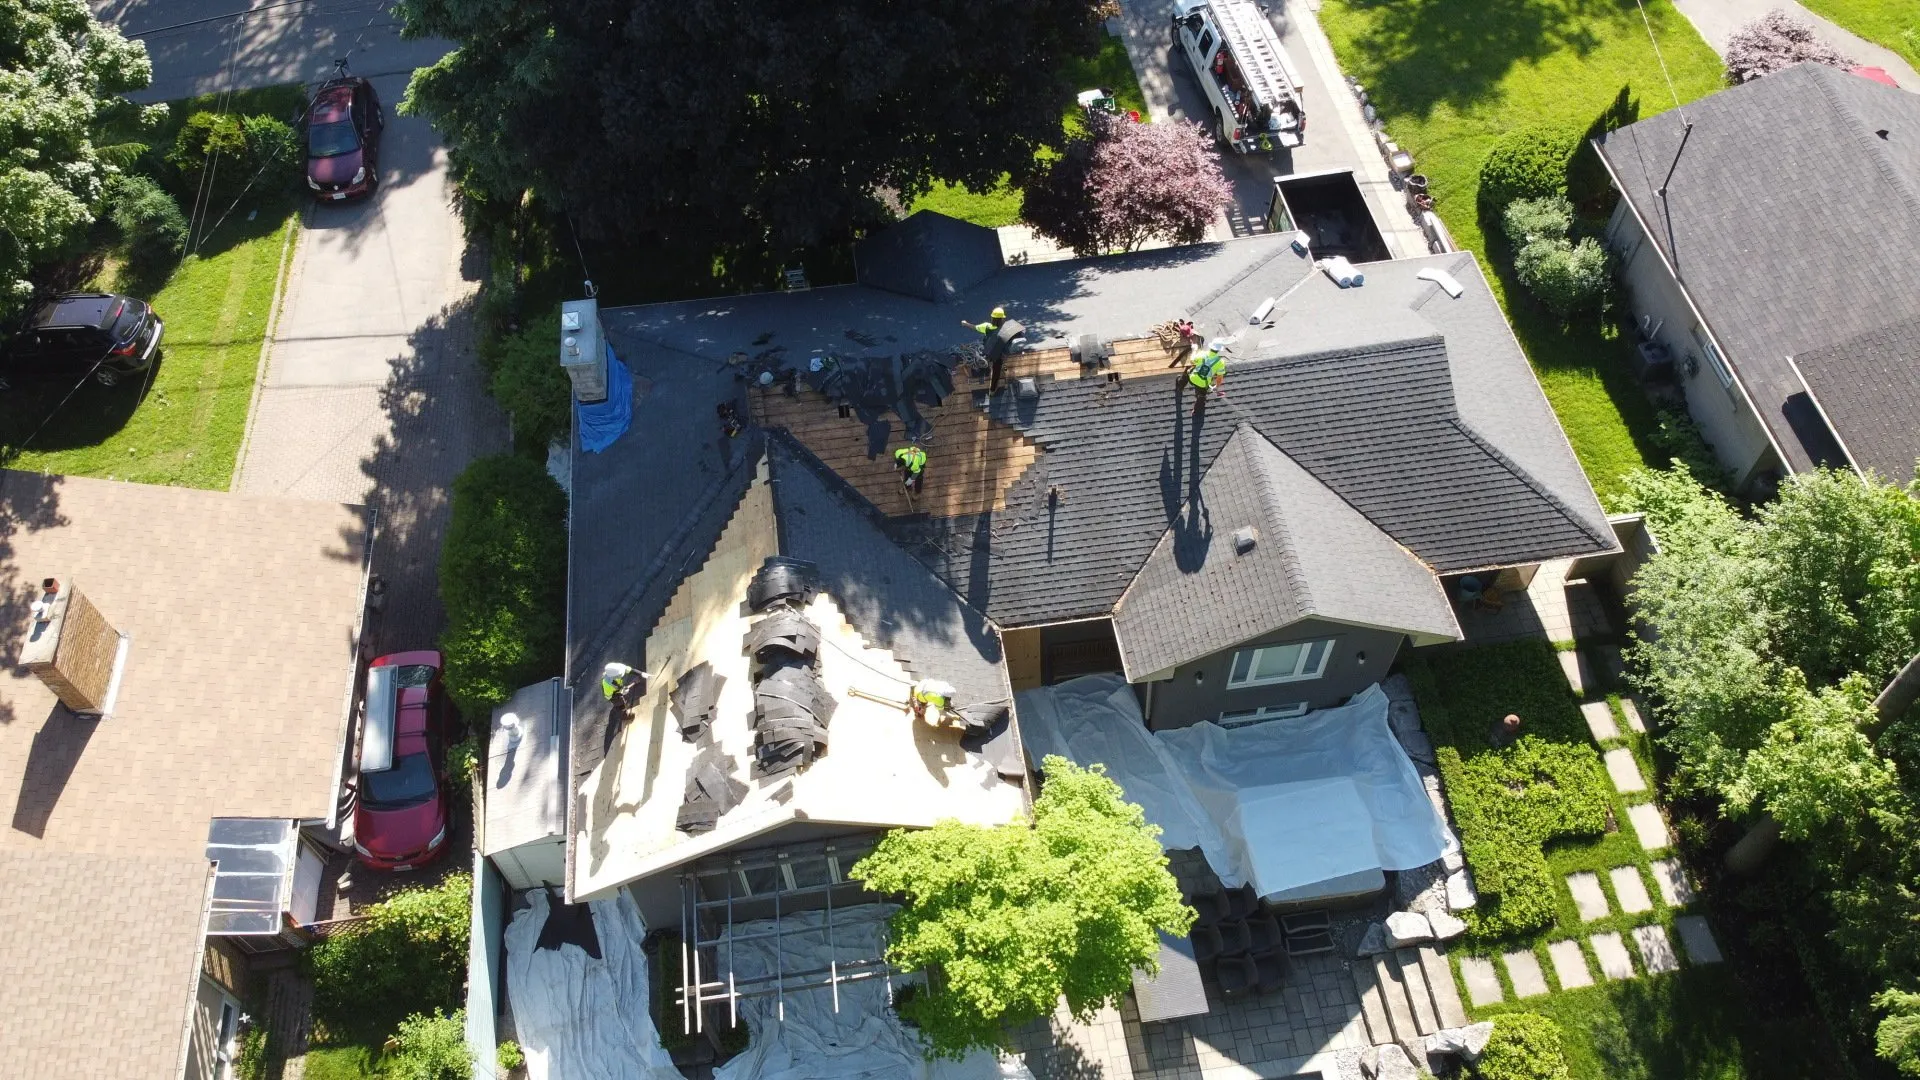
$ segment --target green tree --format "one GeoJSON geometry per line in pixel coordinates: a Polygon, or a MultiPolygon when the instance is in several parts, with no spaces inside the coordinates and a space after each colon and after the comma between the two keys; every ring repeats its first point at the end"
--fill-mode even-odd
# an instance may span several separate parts
{"type": "Polygon", "coordinates": [[[1005,1029],[1051,1013],[1062,995],[1075,1015],[1084,1019],[1128,990],[1134,968],[1157,970],[1158,932],[1186,935],[1195,916],[1183,903],[1158,840],[1159,833],[1099,765],[1087,770],[1052,755],[1043,764],[1045,779],[1030,828],[1018,823],[989,828],[947,821],[927,830],[891,832],[851,873],[875,891],[905,897],[892,920],[887,960],[902,969],[926,971],[930,987],[902,1004],[902,1015],[919,1027],[933,1056],[958,1057],[973,1048],[996,1046],[1005,1029]]]}
{"type": "Polygon", "coordinates": [[[441,638],[449,694],[470,722],[476,722],[523,685],[560,672],[564,632],[566,544],[566,495],[537,462],[525,456],[505,454],[477,459],[454,481],[450,520],[439,563],[439,586],[448,621],[441,638]]]}
{"type": "Polygon", "coordinates": [[[1876,1008],[1886,1011],[1888,1015],[1879,1023],[1876,1034],[1877,1049],[1881,1057],[1896,1066],[1904,1076],[1920,1077],[1920,993],[1890,990],[1876,995],[1873,1003],[1876,1008]]]}
{"type": "Polygon", "coordinates": [[[0,320],[10,316],[32,295],[30,272],[36,263],[55,257],[81,237],[100,209],[108,181],[118,171],[93,138],[102,121],[130,108],[119,95],[145,87],[152,70],[143,43],[125,40],[117,30],[96,20],[83,0],[0,0],[0,320]]]}
{"type": "Polygon", "coordinates": [[[453,873],[436,885],[406,888],[367,909],[365,920],[333,933],[300,954],[304,968],[314,985],[313,1008],[315,1020],[331,1035],[345,1034],[362,1037],[385,1035],[402,1017],[422,1009],[456,1009],[462,1001],[468,955],[472,878],[464,873],[453,873]]]}
{"type": "Polygon", "coordinates": [[[557,311],[532,320],[524,330],[501,337],[487,350],[490,370],[489,392],[511,416],[515,446],[531,453],[543,453],[550,442],[567,438],[571,429],[572,396],[569,381],[557,362],[560,337],[557,311]]]}
{"type": "Polygon", "coordinates": [[[1218,213],[1231,201],[1232,186],[1226,181],[1209,136],[1196,124],[1173,121],[1151,124],[1096,117],[1024,191],[1022,215],[1040,233],[1084,255],[1133,250],[1156,236],[1178,243],[1198,243],[1218,213]]]}
{"type": "Polygon", "coordinates": [[[457,49],[414,76],[401,111],[428,116],[447,139],[454,172],[470,196],[511,205],[525,188],[578,216],[582,230],[620,238],[696,235],[717,242],[796,246],[843,235],[850,226],[883,216],[876,192],[890,188],[909,201],[939,178],[983,190],[1031,170],[1037,149],[1060,139],[1063,106],[1072,99],[1064,62],[1096,52],[1102,12],[1100,0],[808,0],[772,5],[709,0],[403,0],[395,7],[407,35],[451,38],[457,49]]]}
{"type": "Polygon", "coordinates": [[[471,1080],[473,1074],[471,1053],[466,1045],[463,1009],[448,1014],[436,1009],[429,1014],[415,1013],[403,1020],[391,1042],[389,1055],[381,1072],[387,1080],[471,1080]]]}

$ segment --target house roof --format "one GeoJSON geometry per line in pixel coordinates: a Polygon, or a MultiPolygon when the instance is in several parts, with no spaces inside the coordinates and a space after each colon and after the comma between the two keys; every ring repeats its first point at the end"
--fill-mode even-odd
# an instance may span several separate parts
{"type": "Polygon", "coordinates": [[[7,1056],[16,1075],[84,1080],[180,1080],[185,1064],[189,1012],[196,988],[211,885],[211,866],[204,857],[0,850],[0,876],[8,885],[0,894],[0,1015],[7,1017],[7,1056]],[[78,1017],[109,1017],[106,1037],[75,1037],[78,1017]]]}
{"type": "Polygon", "coordinates": [[[1920,97],[1840,70],[1808,63],[1714,94],[1683,109],[1693,128],[1682,151],[1683,110],[1664,113],[1603,135],[1597,145],[1626,197],[1706,319],[1793,470],[1809,468],[1820,456],[1820,429],[1788,358],[1854,340],[1888,325],[1920,317],[1920,97]],[[1664,199],[1656,194],[1672,166],[1664,199]]]}
{"type": "Polygon", "coordinates": [[[570,700],[559,679],[549,679],[520,689],[506,702],[493,710],[488,752],[489,764],[481,854],[489,856],[522,845],[565,835],[565,801],[568,782],[562,770],[566,749],[561,740],[572,736],[567,722],[570,700]],[[511,714],[519,723],[518,741],[502,721],[511,714]]]}
{"type": "Polygon", "coordinates": [[[1422,645],[1460,638],[1452,607],[1434,574],[1414,556],[1247,423],[1237,426],[1115,607],[1114,624],[1126,675],[1136,681],[1311,617],[1410,632],[1422,645]]]}
{"type": "Polygon", "coordinates": [[[934,302],[949,300],[999,271],[1004,263],[997,231],[929,210],[920,210],[895,225],[862,239],[854,249],[858,280],[863,284],[934,302]]]}
{"type": "Polygon", "coordinates": [[[1841,438],[1844,452],[1857,469],[1875,471],[1883,478],[1903,484],[1915,478],[1915,461],[1920,458],[1920,318],[1874,330],[1839,344],[1797,354],[1793,359],[1815,403],[1841,438]]]}

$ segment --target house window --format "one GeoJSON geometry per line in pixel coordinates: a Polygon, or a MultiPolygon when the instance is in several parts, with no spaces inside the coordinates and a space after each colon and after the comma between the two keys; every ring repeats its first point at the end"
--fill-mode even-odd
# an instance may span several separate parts
{"type": "Polygon", "coordinates": [[[1695,327],[1694,336],[1724,388],[1731,388],[1734,378],[1731,369],[1703,328],[1695,327]]]}
{"type": "Polygon", "coordinates": [[[1236,651],[1228,679],[1228,688],[1241,688],[1317,679],[1323,674],[1331,652],[1331,639],[1251,648],[1236,651]]]}
{"type": "Polygon", "coordinates": [[[1265,706],[1251,710],[1228,711],[1221,713],[1218,721],[1219,726],[1228,728],[1244,726],[1268,720],[1299,717],[1306,714],[1309,710],[1308,702],[1296,702],[1274,706],[1265,706]]]}

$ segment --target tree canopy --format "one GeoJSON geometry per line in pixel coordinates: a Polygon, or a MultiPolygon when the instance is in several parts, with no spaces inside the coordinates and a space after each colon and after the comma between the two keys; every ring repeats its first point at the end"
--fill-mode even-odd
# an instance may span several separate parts
{"type": "Polygon", "coordinates": [[[1085,769],[1054,755],[1043,762],[1045,780],[1030,828],[1020,823],[988,828],[947,821],[923,831],[894,831],[852,873],[877,892],[904,895],[906,904],[893,916],[887,959],[899,968],[928,971],[929,987],[901,1004],[902,1015],[918,1025],[933,1055],[957,1057],[971,1048],[997,1046],[1005,1027],[1051,1014],[1062,995],[1076,1016],[1085,1018],[1129,989],[1134,968],[1157,970],[1158,933],[1187,934],[1195,915],[1183,903],[1158,840],[1159,832],[1100,767],[1085,769]]]}
{"type": "Polygon", "coordinates": [[[1087,133],[1072,138],[1062,153],[1025,190],[1022,215],[1038,232],[1084,255],[1134,250],[1150,239],[1163,238],[1180,244],[1200,241],[1214,218],[1231,200],[1231,191],[1209,137],[1200,126],[1178,121],[1144,124],[1096,115],[1089,122],[1087,133]]]}
{"type": "Polygon", "coordinates": [[[95,20],[84,0],[0,0],[0,319],[12,314],[32,294],[29,271],[36,263],[58,256],[95,218],[115,169],[93,140],[100,121],[113,111],[132,108],[117,96],[148,85],[152,71],[144,45],[95,20]]]}
{"type": "Polygon", "coordinates": [[[767,6],[712,0],[403,0],[396,6],[407,34],[447,37],[459,47],[416,75],[401,109],[428,116],[447,138],[453,165],[467,195],[480,200],[515,200],[527,189],[606,237],[696,234],[720,242],[807,245],[879,216],[882,187],[910,200],[937,178],[983,189],[1031,169],[1037,149],[1060,138],[1063,107],[1072,99],[1062,62],[1094,53],[1103,9],[1098,0],[808,0],[767,6]]]}

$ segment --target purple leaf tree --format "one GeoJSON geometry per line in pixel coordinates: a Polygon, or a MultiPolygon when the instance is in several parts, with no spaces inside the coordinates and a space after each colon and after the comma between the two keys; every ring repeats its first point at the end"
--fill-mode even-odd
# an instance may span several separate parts
{"type": "Polygon", "coordinates": [[[1150,239],[1161,238],[1180,244],[1200,241],[1215,216],[1230,200],[1231,190],[1206,132],[1197,125],[1178,121],[1142,124],[1119,118],[1094,117],[1087,134],[1071,139],[1062,154],[1024,190],[1023,218],[1042,235],[1083,255],[1135,250],[1150,239]]]}
{"type": "Polygon", "coordinates": [[[1803,62],[1813,62],[1841,68],[1854,67],[1856,62],[1816,39],[1813,25],[1778,8],[1765,16],[1741,27],[1730,36],[1724,57],[1728,81],[1737,84],[1747,82],[1803,62]]]}

